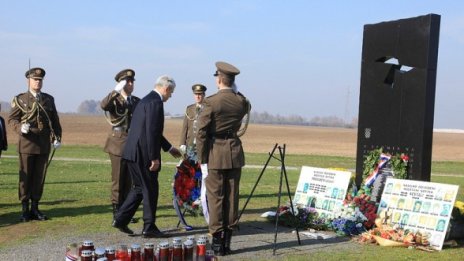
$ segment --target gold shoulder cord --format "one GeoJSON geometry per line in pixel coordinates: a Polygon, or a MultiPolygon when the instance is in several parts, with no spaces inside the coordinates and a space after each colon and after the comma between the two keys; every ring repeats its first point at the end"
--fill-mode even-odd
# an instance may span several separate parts
{"type": "MultiPolygon", "coordinates": [[[[249,123],[251,107],[251,104],[248,99],[245,98],[246,101],[247,111],[246,115],[243,117],[245,118],[244,123],[238,131],[237,134],[238,137],[240,137],[244,135],[247,129],[249,123]]],[[[243,118],[242,121],[243,123],[243,118]]]]}
{"type": "Polygon", "coordinates": [[[203,103],[201,106],[200,104],[200,108],[196,113],[195,111],[194,116],[193,118],[188,115],[188,107],[185,112],[185,117],[186,115],[187,119],[193,121],[198,119],[199,115],[203,109],[204,107],[203,103]]]}
{"type": "Polygon", "coordinates": [[[22,112],[23,114],[21,117],[21,123],[25,123],[33,118],[38,109],[37,103],[33,103],[32,108],[31,107],[30,111],[26,104],[26,107],[28,108],[24,108],[18,100],[18,98],[16,95],[14,98],[14,102],[22,112]]]}
{"type": "Polygon", "coordinates": [[[41,104],[37,102],[34,102],[34,103],[33,107],[36,103],[37,104],[39,105],[35,107],[39,108],[40,106],[40,108],[44,113],[48,121],[48,123],[51,133],[53,139],[55,140],[59,140],[56,135],[52,126],[52,123],[48,114],[41,104]]]}
{"type": "MultiPolygon", "coordinates": [[[[114,127],[116,126],[120,126],[123,122],[127,120],[128,118],[129,109],[127,107],[124,112],[122,114],[118,113],[117,108],[116,110],[115,108],[115,113],[118,117],[114,119],[110,119],[112,118],[108,115],[108,111],[104,111],[105,118],[108,123],[112,126],[114,127]]],[[[114,100],[113,102],[116,108],[116,101],[114,100]]]]}

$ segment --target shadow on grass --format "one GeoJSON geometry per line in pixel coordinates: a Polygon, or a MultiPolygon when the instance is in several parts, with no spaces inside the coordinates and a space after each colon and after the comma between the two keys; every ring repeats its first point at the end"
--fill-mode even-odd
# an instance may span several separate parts
{"type": "Polygon", "coordinates": [[[1,173],[0,176],[18,176],[19,175],[18,172],[11,173],[7,172],[5,173],[1,173]]]}
{"type": "MultiPolygon", "coordinates": [[[[48,201],[40,202],[40,205],[58,205],[64,203],[68,203],[75,202],[78,200],[68,199],[64,199],[62,200],[48,201]]],[[[14,207],[18,207],[18,209],[22,206],[18,200],[18,203],[0,204],[0,208],[14,207]]]]}
{"type": "MultiPolygon", "coordinates": [[[[253,194],[250,200],[250,201],[254,199],[252,198],[265,198],[274,197],[277,199],[279,195],[278,193],[268,193],[266,194],[253,194]]],[[[287,200],[288,200],[288,196],[287,192],[282,192],[281,197],[282,199],[287,200]]],[[[238,197],[241,199],[249,199],[247,198],[251,195],[249,194],[242,194],[238,197]]],[[[291,194],[292,196],[292,200],[293,198],[293,194],[291,194]]]]}
{"type": "MultiPolygon", "coordinates": [[[[93,205],[78,207],[62,207],[62,205],[68,203],[77,202],[78,200],[69,199],[65,200],[51,201],[46,201],[40,202],[39,208],[43,213],[49,217],[49,220],[53,220],[55,218],[69,217],[73,217],[82,216],[90,214],[105,214],[112,215],[112,207],[110,203],[103,205],[93,205]],[[40,206],[45,206],[52,206],[56,205],[59,206],[54,208],[43,210],[40,206]]],[[[20,202],[16,204],[4,204],[0,205],[0,207],[13,207],[18,206],[16,211],[7,213],[0,215],[0,227],[3,227],[20,223],[19,218],[21,214],[21,207],[20,202]]],[[[158,207],[158,211],[165,210],[173,210],[169,212],[172,214],[158,214],[156,218],[167,217],[177,217],[177,216],[172,205],[162,205],[158,207]]],[[[142,209],[142,203],[139,207],[139,209],[142,209]]]]}

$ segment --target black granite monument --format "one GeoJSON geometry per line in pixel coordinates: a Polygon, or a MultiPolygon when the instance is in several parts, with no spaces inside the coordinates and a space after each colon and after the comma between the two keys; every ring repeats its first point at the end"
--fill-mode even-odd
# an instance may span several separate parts
{"type": "Polygon", "coordinates": [[[424,16],[366,25],[364,27],[362,57],[359,112],[356,170],[356,182],[359,187],[362,181],[363,164],[364,156],[372,150],[382,147],[384,152],[392,154],[406,153],[410,159],[408,165],[408,179],[430,181],[434,113],[435,91],[440,23],[440,15],[430,14],[424,16]]]}

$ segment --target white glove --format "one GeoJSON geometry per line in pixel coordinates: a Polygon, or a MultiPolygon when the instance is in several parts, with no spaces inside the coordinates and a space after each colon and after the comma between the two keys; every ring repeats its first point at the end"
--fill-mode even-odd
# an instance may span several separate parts
{"type": "Polygon", "coordinates": [[[183,155],[184,154],[186,153],[186,145],[180,145],[179,149],[183,155]]]}
{"type": "Polygon", "coordinates": [[[120,81],[115,87],[114,90],[118,92],[122,92],[121,91],[124,87],[126,84],[126,80],[124,80],[120,81]]]}
{"type": "Polygon", "coordinates": [[[58,140],[55,140],[53,143],[53,147],[56,149],[60,148],[61,144],[58,140]]]}
{"type": "Polygon", "coordinates": [[[29,132],[30,128],[30,124],[28,123],[23,123],[21,126],[21,131],[23,134],[27,134],[29,132]]]}

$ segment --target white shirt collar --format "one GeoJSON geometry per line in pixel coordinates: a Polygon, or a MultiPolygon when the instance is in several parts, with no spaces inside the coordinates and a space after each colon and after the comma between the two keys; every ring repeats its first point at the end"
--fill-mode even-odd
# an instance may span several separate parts
{"type": "Polygon", "coordinates": [[[155,88],[154,90],[160,97],[163,102],[163,97],[155,88]]]}

